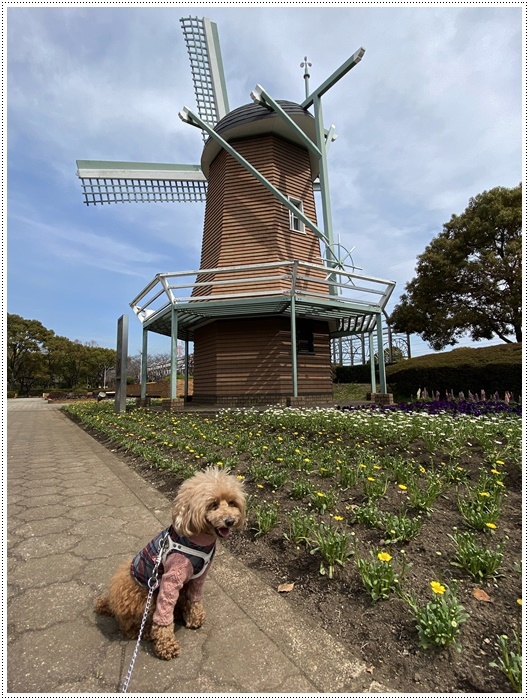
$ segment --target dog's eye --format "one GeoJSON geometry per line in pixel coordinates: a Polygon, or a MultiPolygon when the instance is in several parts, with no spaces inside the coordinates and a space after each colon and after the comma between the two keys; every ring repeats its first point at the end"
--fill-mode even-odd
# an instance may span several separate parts
{"type": "Polygon", "coordinates": [[[228,505],[230,506],[228,507],[236,508],[238,507],[236,502],[234,501],[229,501],[228,505]]]}
{"type": "Polygon", "coordinates": [[[218,501],[214,500],[216,501],[210,502],[208,506],[208,510],[213,510],[218,508],[218,501]]]}

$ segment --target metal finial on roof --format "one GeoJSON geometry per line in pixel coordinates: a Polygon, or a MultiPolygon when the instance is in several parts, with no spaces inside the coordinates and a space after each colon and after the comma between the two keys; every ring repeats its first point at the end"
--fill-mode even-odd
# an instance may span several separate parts
{"type": "Polygon", "coordinates": [[[308,62],[308,60],[306,56],[305,55],[303,62],[300,63],[300,67],[304,68],[305,69],[304,74],[305,85],[306,97],[308,97],[310,93],[309,88],[309,81],[310,75],[308,71],[308,68],[312,66],[312,63],[308,62]]]}

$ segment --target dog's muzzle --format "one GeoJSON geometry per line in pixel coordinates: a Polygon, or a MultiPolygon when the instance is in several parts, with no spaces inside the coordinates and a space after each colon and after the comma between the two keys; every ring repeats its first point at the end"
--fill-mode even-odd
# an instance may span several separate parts
{"type": "Polygon", "coordinates": [[[229,536],[231,531],[231,527],[235,524],[235,518],[226,518],[225,522],[225,526],[215,528],[216,534],[222,538],[225,538],[229,536]]]}

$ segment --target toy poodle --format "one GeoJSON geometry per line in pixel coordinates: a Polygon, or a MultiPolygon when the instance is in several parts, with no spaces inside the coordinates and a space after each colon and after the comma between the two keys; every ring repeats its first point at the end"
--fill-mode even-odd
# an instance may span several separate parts
{"type": "Polygon", "coordinates": [[[174,634],[174,613],[180,614],[187,628],[196,629],[204,623],[205,615],[201,600],[204,583],[214,555],[217,537],[226,538],[232,529],[241,529],[245,523],[245,494],[239,481],[225,470],[209,468],[203,472],[199,472],[181,484],[173,504],[171,525],[153,539],[130,561],[121,564],[110,581],[108,591],[94,602],[96,612],[116,617],[123,634],[129,638],[137,638],[146,605],[150,580],[153,587],[155,563],[162,547],[162,555],[157,574],[159,584],[152,597],[152,603],[145,624],[143,638],[152,640],[155,654],[162,659],[170,659],[179,656],[179,644],[174,634]]]}

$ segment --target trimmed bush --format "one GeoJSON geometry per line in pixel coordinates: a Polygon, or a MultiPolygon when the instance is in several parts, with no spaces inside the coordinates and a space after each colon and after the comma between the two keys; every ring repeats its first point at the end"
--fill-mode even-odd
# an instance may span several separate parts
{"type": "Polygon", "coordinates": [[[460,348],[447,352],[431,354],[400,362],[387,368],[387,379],[395,394],[402,396],[415,396],[418,389],[426,389],[431,396],[438,390],[443,398],[446,391],[451,392],[457,397],[460,392],[478,394],[483,390],[490,396],[497,391],[501,399],[508,390],[517,400],[522,390],[522,343],[510,343],[481,348],[460,348]]]}

